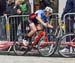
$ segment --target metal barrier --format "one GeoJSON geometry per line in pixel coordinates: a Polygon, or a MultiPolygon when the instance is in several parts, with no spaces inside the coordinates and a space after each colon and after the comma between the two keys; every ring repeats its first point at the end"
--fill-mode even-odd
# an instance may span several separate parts
{"type": "Polygon", "coordinates": [[[50,25],[51,23],[54,27],[55,28],[59,25],[60,21],[59,20],[59,14],[57,13],[53,13],[50,21],[50,25]]]}
{"type": "MultiPolygon", "coordinates": [[[[9,16],[8,18],[10,26],[10,34],[7,36],[11,39],[8,40],[13,41],[18,39],[16,37],[18,36],[16,35],[22,32],[23,34],[25,31],[25,25],[27,25],[27,23],[26,23],[28,20],[28,15],[12,15],[14,16],[9,16]]],[[[9,29],[9,28],[8,27],[8,29],[9,29]]]]}
{"type": "MultiPolygon", "coordinates": [[[[5,27],[4,25],[5,29],[5,39],[9,41],[17,40],[16,39],[17,34],[22,33],[20,32],[25,32],[25,29],[26,21],[28,21],[28,15],[11,15],[13,16],[9,16],[8,18],[3,16],[2,18],[1,16],[2,21],[4,21],[5,23],[5,27]],[[3,20],[3,18],[4,18],[4,19],[3,20]],[[5,18],[5,21],[4,20],[5,18]]],[[[54,13],[53,15],[52,13],[52,19],[51,17],[50,24],[51,24],[55,27],[57,27],[60,22],[59,19],[59,14],[58,13],[54,13]]],[[[1,36],[3,36],[2,34],[1,36]]],[[[3,32],[3,34],[4,34],[4,33],[3,32]]]]}
{"type": "Polygon", "coordinates": [[[75,21],[74,23],[75,18],[75,16],[74,18],[75,13],[66,13],[64,16],[64,22],[66,25],[65,33],[71,33],[72,32],[73,34],[75,27],[75,21]]]}
{"type": "MultiPolygon", "coordinates": [[[[65,33],[74,33],[75,31],[75,13],[66,13],[64,16],[64,23],[66,24],[66,28],[65,33]]],[[[72,53],[73,49],[74,48],[70,47],[70,53],[72,53]]],[[[70,40],[74,37],[70,37],[65,39],[67,40],[66,41],[68,40],[66,39],[70,40]]]]}
{"type": "Polygon", "coordinates": [[[53,23],[53,25],[56,30],[55,34],[56,34],[57,37],[59,37],[63,35],[64,33],[65,25],[62,25],[62,22],[60,18],[59,19],[60,16],[59,15],[61,14],[55,13],[51,16],[53,16],[51,20],[53,23]]]}
{"type": "Polygon", "coordinates": [[[6,30],[5,26],[6,28],[6,20],[4,16],[0,16],[0,40],[7,40],[6,30]]]}

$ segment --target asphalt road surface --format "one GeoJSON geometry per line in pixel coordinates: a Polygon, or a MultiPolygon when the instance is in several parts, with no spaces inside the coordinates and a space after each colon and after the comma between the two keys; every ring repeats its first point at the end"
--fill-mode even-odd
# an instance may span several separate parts
{"type": "Polygon", "coordinates": [[[67,58],[53,57],[44,57],[30,56],[10,56],[4,55],[0,55],[0,63],[75,63],[75,58],[67,58]]]}
{"type": "Polygon", "coordinates": [[[6,54],[4,53],[0,53],[0,63],[75,63],[75,58],[65,58],[61,57],[58,55],[54,55],[51,57],[42,57],[37,54],[33,53],[35,54],[30,53],[25,56],[17,56],[12,54],[8,55],[7,56],[7,52],[6,54]]]}

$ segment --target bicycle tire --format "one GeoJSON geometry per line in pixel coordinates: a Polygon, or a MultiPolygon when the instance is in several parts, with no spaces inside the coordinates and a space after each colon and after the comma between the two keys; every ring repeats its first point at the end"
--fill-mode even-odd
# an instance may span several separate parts
{"type": "Polygon", "coordinates": [[[51,43],[52,41],[55,41],[55,45],[51,44],[51,45],[48,45],[45,48],[41,49],[41,46],[40,46],[42,44],[43,41],[43,43],[46,42],[44,41],[45,37],[43,37],[40,40],[38,44],[38,51],[39,51],[40,55],[44,56],[44,57],[52,56],[55,52],[56,50],[58,45],[57,41],[56,36],[50,34],[49,36],[54,38],[51,39],[51,43]],[[45,48],[49,48],[49,50],[46,49],[45,51],[45,48]],[[43,50],[43,51],[42,51],[43,50]],[[48,52],[47,52],[48,51],[48,52]]]}
{"type": "Polygon", "coordinates": [[[68,33],[70,34],[66,34],[61,37],[58,43],[58,51],[59,55],[67,58],[72,57],[74,57],[75,55],[74,56],[74,51],[70,52],[72,51],[69,49],[72,49],[70,48],[75,49],[70,46],[66,44],[64,44],[66,41],[68,36],[70,41],[69,42],[73,40],[72,39],[74,39],[75,41],[75,38],[73,38],[71,38],[75,36],[75,34],[73,33],[68,33]],[[66,52],[61,50],[65,49],[63,48],[68,48],[69,50],[70,51],[66,51],[66,52]],[[70,39],[71,39],[71,40],[70,40],[70,39]]]}
{"type": "MultiPolygon", "coordinates": [[[[14,53],[17,55],[21,56],[25,55],[28,51],[28,47],[25,48],[21,50],[21,46],[22,47],[20,44],[24,43],[21,41],[16,42],[18,41],[14,41],[13,48],[14,53]]],[[[24,34],[22,32],[21,34],[17,36],[17,38],[24,36],[24,34]]],[[[24,40],[21,38],[20,38],[20,40],[24,40]]]]}

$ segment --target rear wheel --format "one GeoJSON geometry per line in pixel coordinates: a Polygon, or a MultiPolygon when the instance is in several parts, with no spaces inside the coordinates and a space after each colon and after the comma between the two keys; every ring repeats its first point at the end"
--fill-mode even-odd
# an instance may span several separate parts
{"type": "Polygon", "coordinates": [[[20,30],[23,30],[19,32],[22,32],[18,34],[16,38],[16,40],[17,40],[19,41],[14,41],[13,49],[16,55],[25,55],[28,51],[28,46],[26,45],[30,42],[27,40],[23,40],[26,38],[26,34],[30,31],[29,22],[28,21],[24,21],[23,24],[25,25],[22,25],[23,29],[20,30]],[[26,24],[24,24],[24,23],[25,23],[26,24]]]}
{"type": "Polygon", "coordinates": [[[18,55],[25,55],[28,51],[28,47],[24,45],[23,40],[22,36],[23,38],[24,36],[24,34],[19,34],[21,35],[18,35],[17,39],[18,37],[18,41],[14,41],[13,49],[15,54],[18,55]]]}
{"type": "Polygon", "coordinates": [[[60,41],[59,39],[58,52],[59,54],[64,57],[74,57],[75,55],[75,43],[73,46],[73,44],[75,41],[75,34],[71,33],[69,34],[67,34],[61,37],[60,41]]]}

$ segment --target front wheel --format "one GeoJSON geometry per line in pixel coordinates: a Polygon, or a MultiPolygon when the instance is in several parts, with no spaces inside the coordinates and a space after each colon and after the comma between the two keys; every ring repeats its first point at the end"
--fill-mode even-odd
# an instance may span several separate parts
{"type": "Polygon", "coordinates": [[[58,46],[58,52],[61,56],[66,57],[74,57],[75,55],[75,44],[73,44],[75,41],[75,34],[74,33],[71,33],[64,35],[60,38],[58,46]]]}
{"type": "Polygon", "coordinates": [[[46,42],[45,39],[47,37],[42,37],[39,42],[38,45],[38,49],[39,53],[43,56],[52,56],[55,52],[57,48],[57,41],[55,36],[53,35],[48,35],[47,38],[48,36],[48,41],[50,42],[46,42]]]}

